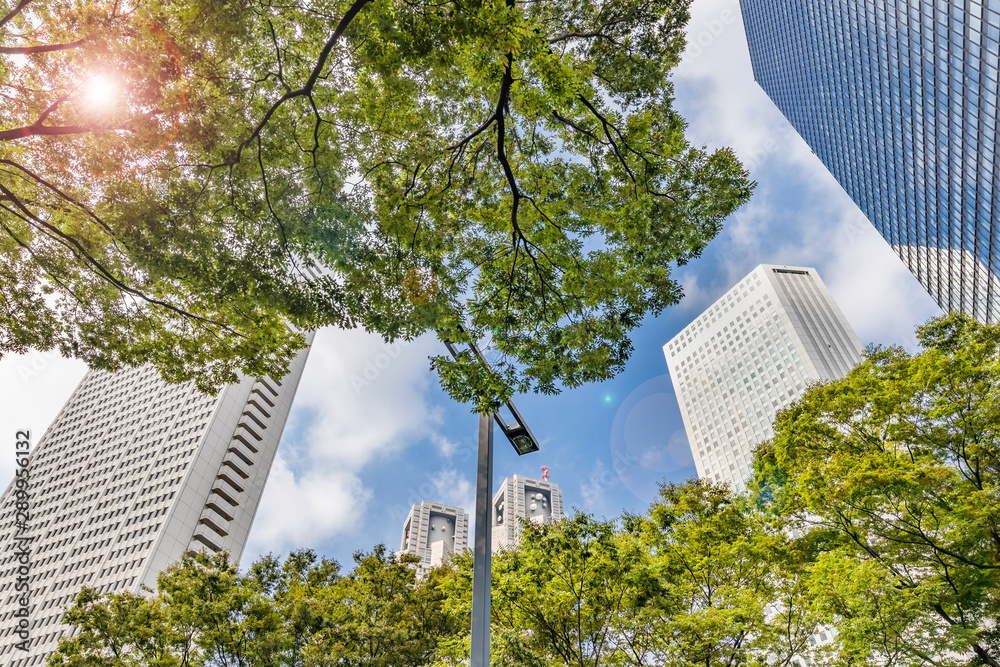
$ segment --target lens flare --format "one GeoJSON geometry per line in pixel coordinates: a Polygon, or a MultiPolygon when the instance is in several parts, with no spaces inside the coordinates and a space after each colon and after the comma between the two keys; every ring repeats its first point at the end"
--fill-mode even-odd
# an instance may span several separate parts
{"type": "Polygon", "coordinates": [[[118,93],[118,88],[115,82],[107,76],[101,75],[96,75],[88,80],[84,87],[84,94],[90,106],[96,109],[106,109],[112,106],[116,100],[118,93]]]}

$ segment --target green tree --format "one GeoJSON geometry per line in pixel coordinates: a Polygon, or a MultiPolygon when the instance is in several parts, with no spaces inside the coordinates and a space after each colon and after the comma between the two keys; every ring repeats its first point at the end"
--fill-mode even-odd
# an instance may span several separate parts
{"type": "Polygon", "coordinates": [[[49,667],[319,667],[326,666],[401,667],[427,665],[440,639],[453,633],[452,622],[443,612],[443,597],[437,590],[434,577],[417,582],[411,558],[396,562],[381,545],[368,554],[358,553],[354,572],[341,576],[338,564],[308,551],[294,552],[283,562],[272,556],[262,557],[244,575],[223,555],[189,554],[160,574],[157,591],[147,596],[125,592],[100,594],[85,587],[65,616],[66,622],[76,626],[79,632],[60,641],[59,648],[49,659],[49,667]]]}
{"type": "Polygon", "coordinates": [[[128,592],[102,596],[91,588],[84,588],[64,617],[64,622],[77,628],[77,634],[61,639],[58,650],[49,657],[48,664],[55,667],[172,667],[194,663],[190,659],[196,649],[190,635],[176,630],[168,620],[168,611],[160,600],[128,592]]]}
{"type": "Polygon", "coordinates": [[[312,636],[321,628],[321,618],[310,610],[318,593],[339,582],[337,564],[306,551],[292,553],[283,564],[273,557],[263,557],[243,576],[225,554],[211,555],[190,552],[159,575],[156,594],[147,596],[127,592],[102,594],[84,587],[65,617],[66,622],[77,626],[79,633],[61,640],[57,651],[48,659],[51,667],[86,665],[109,667],[143,666],[170,667],[284,665],[291,667],[306,664],[304,656],[312,636]]]}
{"type": "Polygon", "coordinates": [[[356,566],[353,572],[342,579],[337,586],[328,588],[318,600],[317,611],[323,618],[323,628],[311,645],[307,655],[309,664],[318,666],[369,667],[419,667],[429,663],[440,640],[455,633],[455,621],[442,612],[443,597],[435,586],[436,576],[418,582],[414,565],[418,559],[410,555],[398,559],[382,545],[369,552],[355,555],[356,566]]]}
{"type": "Polygon", "coordinates": [[[786,667],[807,659],[825,663],[828,651],[810,640],[825,619],[808,596],[806,568],[811,553],[787,537],[782,524],[760,511],[746,498],[730,494],[728,486],[695,480],[683,485],[666,485],[646,516],[632,518],[633,530],[642,548],[651,553],[662,590],[656,601],[631,618],[636,656],[645,655],[649,661],[634,664],[693,666],[772,665],[786,667]]]}
{"type": "Polygon", "coordinates": [[[1000,325],[980,325],[966,315],[955,314],[931,321],[917,330],[922,350],[912,355],[899,348],[870,348],[863,362],[843,380],[814,387],[796,404],[778,416],[774,439],[757,455],[758,491],[772,509],[793,519],[800,530],[826,543],[811,578],[814,598],[837,617],[845,659],[868,660],[887,665],[1000,665],[998,618],[1000,611],[1000,446],[1000,325]]]}
{"type": "Polygon", "coordinates": [[[517,664],[609,665],[619,663],[628,646],[623,645],[621,622],[640,608],[658,584],[649,569],[646,555],[635,545],[621,539],[621,531],[614,522],[598,521],[586,515],[577,515],[551,526],[527,524],[523,527],[520,547],[500,554],[494,567],[497,580],[493,595],[493,619],[497,632],[499,659],[506,657],[517,664]]]}
{"type": "MultiPolygon", "coordinates": [[[[824,617],[809,598],[804,565],[810,557],[750,502],[732,497],[725,487],[699,482],[664,487],[659,500],[643,515],[625,517],[621,522],[600,521],[582,513],[550,525],[525,524],[519,547],[497,554],[493,562],[492,634],[493,654],[498,664],[553,667],[557,665],[595,667],[603,665],[643,667],[788,666],[806,658],[823,659],[828,651],[809,641],[824,617]]],[[[451,612],[467,620],[469,614],[471,558],[460,560],[443,586],[451,600],[451,612]]],[[[441,664],[457,664],[468,652],[468,643],[451,642],[439,654],[441,664]]]]}
{"type": "Polygon", "coordinates": [[[103,369],[152,361],[171,380],[195,379],[204,389],[232,379],[235,372],[280,375],[303,338],[294,327],[361,326],[390,340],[435,329],[456,342],[488,335],[497,354],[495,375],[486,375],[473,359],[436,359],[441,380],[454,397],[489,407],[515,390],[551,391],[613,376],[630,356],[630,329],[682,297],[671,270],[697,256],[753,188],[730,150],[707,151],[686,142],[683,119],[673,110],[670,74],[683,47],[689,0],[477,0],[163,1],[85,5],[74,0],[18,1],[0,20],[0,138],[0,353],[53,346],[103,369]]]}

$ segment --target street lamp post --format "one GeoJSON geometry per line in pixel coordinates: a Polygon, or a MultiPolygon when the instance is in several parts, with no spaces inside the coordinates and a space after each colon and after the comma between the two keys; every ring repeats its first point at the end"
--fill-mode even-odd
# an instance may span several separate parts
{"type": "Polygon", "coordinates": [[[490,415],[481,414],[479,420],[478,453],[475,520],[473,586],[471,625],[471,646],[470,667],[488,667],[490,662],[491,568],[491,512],[493,465],[493,421],[490,415]]]}
{"type": "MultiPolygon", "coordinates": [[[[508,400],[507,407],[516,421],[509,424],[498,414],[481,414],[479,420],[476,501],[475,515],[476,521],[474,540],[473,595],[472,604],[470,667],[490,667],[491,542],[492,522],[493,440],[495,421],[519,455],[539,451],[538,443],[513,403],[508,400]]],[[[469,347],[483,365],[489,366],[475,343],[470,341],[469,347]]],[[[459,353],[454,344],[445,339],[445,344],[453,357],[458,358],[459,353]]]]}

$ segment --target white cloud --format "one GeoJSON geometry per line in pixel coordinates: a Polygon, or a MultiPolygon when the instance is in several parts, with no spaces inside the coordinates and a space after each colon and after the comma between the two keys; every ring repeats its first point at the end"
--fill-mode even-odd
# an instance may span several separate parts
{"type": "Polygon", "coordinates": [[[463,443],[446,437],[440,434],[431,434],[432,441],[438,448],[441,455],[449,459],[453,458],[457,453],[470,446],[468,443],[463,443]]]}
{"type": "MultiPolygon", "coordinates": [[[[317,333],[297,394],[290,420],[247,547],[246,557],[252,559],[256,554],[324,543],[338,536],[353,533],[363,527],[372,493],[362,482],[361,472],[370,463],[424,439],[442,441],[435,432],[441,421],[440,411],[429,403],[428,387],[434,380],[426,357],[440,351],[434,336],[426,336],[411,343],[385,344],[379,337],[357,330],[325,329],[317,333]]],[[[447,451],[448,443],[438,445],[447,451]]]]}
{"type": "MultiPolygon", "coordinates": [[[[617,486],[621,480],[614,470],[598,458],[586,480],[580,482],[580,495],[584,504],[585,511],[593,513],[599,516],[609,514],[616,515],[620,512],[620,508],[610,507],[606,495],[609,490],[617,486]]],[[[567,512],[571,511],[566,507],[567,512]]]]}
{"type": "Polygon", "coordinates": [[[462,474],[455,468],[445,468],[429,476],[434,487],[434,499],[453,506],[470,509],[475,507],[475,488],[470,478],[462,474]]]}
{"type": "Polygon", "coordinates": [[[834,242],[836,249],[824,280],[863,343],[902,344],[913,352],[918,348],[913,327],[929,318],[942,314],[938,306],[870,223],[857,211],[855,216],[847,216],[841,223],[834,242]]]}
{"type": "MultiPolygon", "coordinates": [[[[750,62],[740,9],[737,0],[696,0],[692,7],[692,18],[688,28],[688,46],[681,65],[676,69],[674,77],[678,87],[678,103],[689,123],[689,135],[695,142],[713,147],[728,146],[734,149],[753,174],[776,155],[785,160],[808,162],[812,152],[803,144],[792,142],[799,137],[755,82],[750,62]]],[[[817,162],[812,169],[823,168],[817,162]]]]}
{"type": "Polygon", "coordinates": [[[358,469],[376,456],[405,446],[416,435],[427,436],[441,419],[439,412],[427,402],[426,391],[433,379],[427,360],[429,355],[439,351],[434,336],[427,336],[412,343],[386,344],[377,336],[358,330],[325,329],[317,334],[299,390],[296,409],[309,411],[315,417],[304,439],[314,459],[325,464],[358,469]]]}
{"type": "Polygon", "coordinates": [[[0,489],[4,488],[13,476],[14,466],[14,436],[17,429],[30,429],[33,445],[38,443],[44,433],[86,372],[85,364],[77,360],[64,359],[56,353],[31,352],[25,355],[8,355],[0,359],[0,489]]]}
{"type": "Polygon", "coordinates": [[[258,555],[268,552],[282,553],[291,549],[318,548],[332,535],[355,532],[373,494],[363,486],[358,476],[349,472],[329,469],[309,470],[297,476],[280,455],[271,469],[263,502],[256,518],[245,554],[244,563],[252,562],[258,555]]]}

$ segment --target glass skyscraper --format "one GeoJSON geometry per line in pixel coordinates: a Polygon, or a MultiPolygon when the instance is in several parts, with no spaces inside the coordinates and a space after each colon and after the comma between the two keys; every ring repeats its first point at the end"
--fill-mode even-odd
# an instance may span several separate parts
{"type": "Polygon", "coordinates": [[[997,251],[1000,161],[996,153],[998,68],[1000,56],[1000,0],[741,0],[755,79],[937,302],[945,311],[962,310],[982,321],[1000,321],[1000,255],[997,251]]]}

